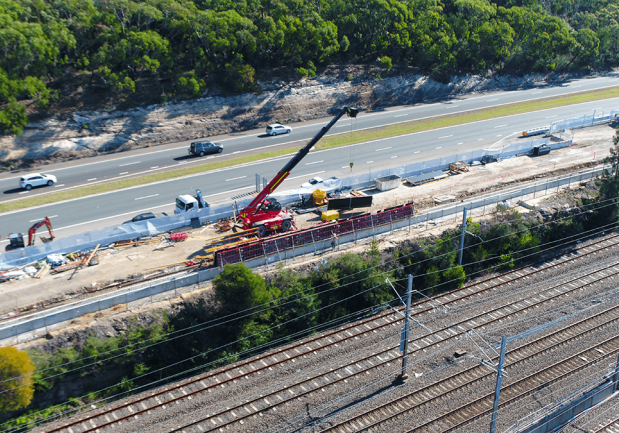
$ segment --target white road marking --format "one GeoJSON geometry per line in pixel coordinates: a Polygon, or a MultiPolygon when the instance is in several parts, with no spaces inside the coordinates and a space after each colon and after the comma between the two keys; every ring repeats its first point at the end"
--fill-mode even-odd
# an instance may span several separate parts
{"type": "Polygon", "coordinates": [[[385,147],[387,148],[376,149],[375,151],[387,150],[393,148],[391,147],[385,147]]]}
{"type": "MultiPolygon", "coordinates": [[[[314,175],[323,173],[325,172],[323,169],[323,171],[311,173],[310,174],[306,174],[293,177],[290,177],[285,180],[290,180],[298,178],[305,177],[314,176],[314,175]]],[[[224,193],[220,193],[218,194],[222,194],[224,193]]]]}
{"type": "Polygon", "coordinates": [[[487,100],[487,102],[499,101],[498,100],[500,99],[490,99],[492,100],[487,100]]]}
{"type": "Polygon", "coordinates": [[[239,179],[245,178],[248,176],[240,176],[242,177],[237,177],[229,179],[224,180],[227,182],[227,181],[231,181],[239,179]]]}
{"type": "Polygon", "coordinates": [[[92,179],[87,179],[88,182],[96,180],[98,178],[90,178],[92,179]]]}
{"type": "Polygon", "coordinates": [[[337,125],[336,127],[340,128],[343,127],[350,127],[350,125],[337,125]]]}
{"type": "Polygon", "coordinates": [[[143,199],[148,198],[159,196],[159,194],[155,194],[147,196],[136,198],[135,199],[135,200],[139,200],[143,199]]]}
{"type": "Polygon", "coordinates": [[[438,147],[435,149],[441,149],[443,147],[438,147]]]}
{"type": "Polygon", "coordinates": [[[463,144],[463,142],[459,142],[459,143],[456,144],[459,145],[463,144]]]}
{"type": "Polygon", "coordinates": [[[236,152],[232,152],[232,154],[235,154],[243,152],[241,151],[234,151],[236,152]]]}
{"type": "Polygon", "coordinates": [[[480,138],[479,140],[478,138],[478,141],[482,141],[483,139],[484,138],[480,138]]]}
{"type": "Polygon", "coordinates": [[[119,165],[120,166],[124,166],[138,164],[142,161],[138,161],[136,162],[127,163],[119,165]]]}
{"type": "Polygon", "coordinates": [[[453,134],[451,135],[440,137],[437,139],[442,139],[446,138],[453,137],[453,134]]]}
{"type": "Polygon", "coordinates": [[[61,184],[59,185],[55,185],[55,187],[60,187],[65,186],[65,184],[61,184]]]}
{"type": "Polygon", "coordinates": [[[497,135],[497,137],[502,137],[502,135],[497,135]]]}
{"type": "Polygon", "coordinates": [[[320,161],[311,162],[304,164],[306,165],[310,165],[324,162],[324,160],[322,160],[320,161]]]}
{"type": "Polygon", "coordinates": [[[415,153],[415,154],[420,152],[421,151],[417,151],[413,153],[415,153]]]}
{"type": "Polygon", "coordinates": [[[504,127],[509,125],[505,124],[503,125],[496,126],[494,127],[495,129],[498,128],[504,127]]]}
{"type": "Polygon", "coordinates": [[[370,164],[368,163],[372,163],[375,161],[369,161],[366,163],[370,164]]]}
{"type": "Polygon", "coordinates": [[[149,168],[154,169],[159,168],[159,166],[158,166],[154,166],[149,168]]]}
{"type": "Polygon", "coordinates": [[[397,154],[396,156],[392,156],[391,159],[397,158],[397,154]]]}
{"type": "Polygon", "coordinates": [[[407,114],[403,114],[399,115],[393,116],[397,118],[397,117],[401,117],[409,115],[407,114]]]}
{"type": "Polygon", "coordinates": [[[554,116],[549,116],[545,117],[545,119],[557,117],[557,115],[552,115],[554,116]]]}
{"type": "Polygon", "coordinates": [[[123,173],[119,173],[119,175],[122,175],[130,173],[128,172],[121,172],[123,173]]]}
{"type": "MultiPolygon", "coordinates": [[[[31,222],[37,222],[42,220],[45,218],[39,218],[41,219],[37,219],[29,221],[29,222],[33,223],[31,222]]],[[[50,219],[56,217],[59,215],[54,215],[52,216],[51,216],[46,217],[50,219]]]]}
{"type": "Polygon", "coordinates": [[[21,194],[19,195],[28,193],[31,191],[25,191],[18,193],[21,194]]]}
{"type": "Polygon", "coordinates": [[[177,163],[178,165],[190,163],[190,161],[186,161],[182,162],[179,162],[177,163]]]}
{"type": "Polygon", "coordinates": [[[349,166],[344,166],[341,168],[349,168],[349,166]]]}

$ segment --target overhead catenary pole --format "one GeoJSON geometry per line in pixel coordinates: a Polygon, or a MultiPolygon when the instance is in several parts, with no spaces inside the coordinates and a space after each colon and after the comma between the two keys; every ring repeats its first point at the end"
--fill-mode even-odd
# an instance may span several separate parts
{"type": "Polygon", "coordinates": [[[407,295],[406,302],[405,319],[402,340],[403,344],[402,351],[403,355],[402,362],[402,372],[398,379],[401,382],[405,382],[408,380],[407,369],[408,345],[409,332],[410,316],[410,312],[412,292],[412,285],[413,277],[410,273],[408,276],[407,295]]]}
{"type": "Polygon", "coordinates": [[[464,208],[463,209],[463,216],[462,229],[460,242],[459,249],[459,264],[461,267],[462,263],[463,253],[464,240],[466,231],[467,211],[466,207],[464,208]]]}
{"type": "Polygon", "coordinates": [[[502,381],[503,367],[506,349],[507,339],[504,335],[502,338],[500,355],[499,362],[497,369],[497,380],[496,384],[494,402],[491,422],[490,433],[494,433],[496,427],[497,413],[499,401],[501,384],[502,381]]]}
{"type": "Polygon", "coordinates": [[[612,378],[613,382],[615,382],[615,390],[618,390],[619,388],[619,356],[615,367],[615,372],[612,378]]]}

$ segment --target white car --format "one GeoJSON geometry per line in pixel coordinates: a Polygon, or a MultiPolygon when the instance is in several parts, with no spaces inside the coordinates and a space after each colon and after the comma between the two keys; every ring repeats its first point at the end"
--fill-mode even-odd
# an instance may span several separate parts
{"type": "Polygon", "coordinates": [[[34,173],[32,174],[26,175],[20,178],[19,182],[19,186],[27,190],[31,190],[33,187],[46,185],[51,186],[57,182],[57,178],[53,175],[47,174],[34,173]]]}
{"type": "Polygon", "coordinates": [[[274,136],[282,134],[291,133],[291,128],[280,124],[273,124],[267,126],[266,131],[267,135],[274,136]]]}
{"type": "Polygon", "coordinates": [[[304,188],[317,188],[323,183],[323,179],[319,177],[314,177],[307,182],[303,183],[301,187],[304,188]]]}

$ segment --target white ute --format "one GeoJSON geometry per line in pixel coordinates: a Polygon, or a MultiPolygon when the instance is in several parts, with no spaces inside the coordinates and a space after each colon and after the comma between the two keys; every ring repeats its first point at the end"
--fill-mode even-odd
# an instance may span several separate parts
{"type": "Polygon", "coordinates": [[[178,196],[176,199],[176,203],[174,211],[174,214],[179,214],[189,212],[197,211],[203,208],[209,207],[209,205],[204,199],[200,190],[197,188],[195,197],[187,194],[178,196]]]}

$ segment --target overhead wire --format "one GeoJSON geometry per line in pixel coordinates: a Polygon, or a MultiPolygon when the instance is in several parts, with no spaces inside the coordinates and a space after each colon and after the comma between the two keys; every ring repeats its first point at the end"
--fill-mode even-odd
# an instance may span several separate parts
{"type": "MultiPolygon", "coordinates": [[[[456,281],[455,279],[450,281],[444,282],[426,289],[423,291],[429,290],[433,288],[436,288],[441,285],[446,284],[450,282],[456,281]]],[[[98,361],[89,365],[93,365],[94,364],[98,362],[104,362],[117,357],[124,355],[125,354],[119,354],[117,356],[103,360],[98,361]]],[[[52,376],[47,377],[46,379],[48,379],[66,374],[67,372],[62,372],[52,376]]],[[[195,332],[198,332],[205,329],[200,330],[178,336],[177,338],[183,337],[191,334],[195,332]]],[[[141,351],[146,350],[147,348],[152,346],[153,345],[150,346],[142,347],[136,350],[141,351]]],[[[82,366],[75,369],[69,371],[72,371],[87,367],[88,365],[87,366],[82,366]]],[[[158,371],[167,368],[171,366],[167,366],[155,371],[158,371]]],[[[53,366],[55,367],[50,367],[50,369],[54,368],[58,368],[60,366],[53,366]]],[[[157,343],[155,344],[160,344],[164,342],[163,340],[162,342],[157,343]]],[[[535,252],[534,254],[539,254],[539,252],[535,252]]],[[[486,270],[481,270],[478,272],[482,272],[486,270]]],[[[234,344],[237,342],[233,342],[229,344],[234,344]]],[[[440,270],[441,273],[444,270],[440,270]]],[[[402,281],[400,280],[396,280],[396,282],[398,281],[402,281]]],[[[378,286],[374,286],[376,287],[380,286],[379,284],[378,286]]],[[[6,392],[8,391],[4,391],[2,392],[6,392]]],[[[298,319],[297,317],[295,320],[298,319]]],[[[68,364],[67,362],[65,365],[68,364]]],[[[176,364],[171,365],[172,366],[176,364]]],[[[2,393],[1,391],[0,394],[2,393]]]]}
{"type": "MultiPolygon", "coordinates": [[[[299,376],[294,375],[290,378],[271,387],[261,388],[253,394],[244,394],[239,398],[235,399],[230,399],[222,401],[218,401],[217,403],[228,408],[233,407],[245,401],[250,400],[259,396],[261,397],[273,390],[284,387],[288,384],[295,382],[302,376],[307,376],[320,371],[328,369],[333,370],[332,366],[341,362],[342,357],[347,358],[351,357],[352,355],[371,350],[371,348],[383,343],[391,338],[397,337],[400,333],[400,331],[394,331],[391,329],[382,329],[378,334],[391,334],[369,346],[365,346],[352,352],[343,353],[342,355],[334,358],[328,363],[307,371],[301,372],[299,376]]],[[[205,409],[205,405],[190,412],[201,411],[205,409]]],[[[178,416],[186,417],[189,413],[184,413],[178,416]]],[[[178,418],[176,417],[166,419],[166,422],[178,418]]],[[[217,414],[208,414],[208,416],[214,416],[217,414]]]]}
{"type": "MultiPolygon", "coordinates": [[[[391,299],[394,300],[395,300],[395,298],[391,299]]],[[[370,288],[369,290],[371,290],[370,288]]]]}
{"type": "MultiPolygon", "coordinates": [[[[446,282],[444,282],[426,289],[424,291],[440,286],[440,285],[449,283],[450,281],[446,282]]],[[[47,379],[66,374],[68,372],[64,372],[53,376],[48,377],[47,379]]],[[[140,351],[145,350],[151,346],[148,346],[137,349],[140,351]]],[[[100,362],[104,362],[110,359],[114,359],[116,357],[111,357],[113,358],[108,358],[105,360],[97,361],[100,362]]],[[[176,338],[178,338],[189,335],[192,333],[187,333],[189,334],[184,334],[178,337],[176,338]]],[[[83,366],[81,367],[77,367],[75,370],[82,368],[84,368],[87,366],[83,366]]],[[[55,366],[51,368],[57,368],[60,366],[55,366]]],[[[115,356],[117,357],[122,356],[122,354],[115,356]]],[[[169,366],[167,367],[162,367],[162,369],[168,368],[169,366]]],[[[479,273],[484,271],[486,270],[480,270],[479,273]]],[[[539,254],[539,252],[535,252],[534,254],[539,254]]],[[[451,282],[455,281],[457,280],[451,280],[451,282]]],[[[400,280],[395,280],[397,281],[401,281],[402,279],[400,280]]],[[[200,330],[198,331],[193,331],[195,332],[199,332],[200,330]]],[[[230,344],[233,344],[237,342],[234,342],[230,344]]],[[[161,343],[157,343],[155,344],[159,344],[161,343]]],[[[442,269],[441,272],[443,271],[442,269]]],[[[470,273],[469,276],[471,275],[470,273]]],[[[379,286],[374,286],[377,287],[379,286]]]]}
{"type": "MultiPolygon", "coordinates": [[[[374,276],[367,277],[361,280],[355,280],[338,287],[334,287],[330,289],[328,289],[322,292],[312,294],[312,295],[309,296],[316,296],[327,291],[334,290],[337,288],[340,288],[349,284],[351,284],[362,281],[369,278],[376,277],[376,275],[372,275],[374,276]]],[[[365,272],[367,272],[372,269],[376,267],[376,266],[365,269],[354,274],[343,277],[337,280],[348,278],[349,278],[354,275],[365,272]]],[[[315,286],[305,290],[303,292],[321,287],[327,284],[331,284],[333,282],[328,282],[330,283],[324,283],[320,285],[315,286]]],[[[249,309],[248,309],[241,312],[237,312],[229,315],[227,316],[231,316],[239,314],[245,311],[250,311],[258,307],[254,307],[249,309]]],[[[426,250],[434,245],[428,245],[428,247],[412,253],[410,254],[413,254],[426,250]]],[[[546,222],[533,227],[537,227],[558,221],[559,220],[555,220],[555,221],[546,222]]],[[[151,346],[142,346],[135,350],[137,350],[141,351],[146,349],[151,346]]],[[[221,322],[214,325],[212,326],[216,326],[220,324],[227,323],[230,321],[230,320],[226,322],[221,322]]],[[[185,333],[184,335],[178,336],[178,338],[189,335],[190,334],[185,333]]],[[[302,298],[298,297],[300,298],[296,298],[289,302],[293,302],[302,298]]],[[[215,322],[221,320],[221,318],[217,318],[219,319],[215,319],[211,322],[215,322]]],[[[287,297],[297,296],[297,294],[292,294],[294,295],[290,295],[287,297]]],[[[179,330],[178,332],[186,331],[188,329],[182,329],[184,330],[179,330]]],[[[126,346],[122,348],[117,349],[117,350],[126,349],[126,346]]],[[[522,231],[526,231],[530,229],[531,227],[530,227],[522,231]]],[[[206,329],[202,329],[194,332],[198,332],[204,330],[206,329]]],[[[203,323],[195,326],[200,326],[205,324],[203,323]]],[[[162,341],[155,344],[160,344],[164,342],[162,341]]],[[[554,243],[557,241],[552,241],[548,243],[554,243]]],[[[53,366],[55,367],[50,367],[52,368],[56,368],[59,366],[53,366]]],[[[105,360],[101,360],[103,361],[98,361],[101,362],[105,362],[105,360]]],[[[514,234],[513,233],[510,234],[505,236],[507,236],[514,234]]],[[[391,260],[387,262],[391,262],[395,260],[391,260]]],[[[613,201],[613,203],[608,204],[611,205],[615,202],[613,201]]],[[[401,256],[405,258],[406,255],[401,256]]],[[[487,259],[485,260],[490,260],[491,258],[487,259]]],[[[401,281],[403,279],[401,279],[397,281],[401,281]]],[[[253,313],[249,313],[251,314],[255,314],[255,312],[253,313]]],[[[154,340],[155,338],[151,339],[149,340],[154,340]]],[[[112,358],[108,358],[108,360],[110,359],[114,359],[112,358]]],[[[206,323],[210,323],[211,321],[207,322],[206,323]]],[[[171,366],[167,366],[166,368],[170,367],[171,366]]],[[[606,200],[608,201],[612,200],[611,198],[610,200],[606,200]]],[[[607,206],[601,206],[603,207],[601,208],[605,207],[607,206]]],[[[247,316],[243,316],[241,317],[245,317],[247,316]]],[[[454,235],[452,238],[455,237],[454,235]]],[[[467,248],[469,247],[464,247],[467,248]]],[[[478,261],[481,262],[483,261],[478,261]]],[[[385,273],[384,271],[383,274],[385,273]]],[[[446,283],[441,283],[444,284],[446,283]]],[[[377,287],[379,286],[374,286],[377,287]]]]}
{"type": "MultiPolygon", "coordinates": [[[[190,332],[185,332],[181,335],[178,335],[173,338],[167,338],[164,340],[160,340],[160,337],[154,337],[140,341],[147,342],[157,340],[154,344],[136,347],[135,351],[143,351],[156,345],[166,343],[174,340],[178,338],[182,338],[226,323],[230,323],[232,320],[221,322],[218,321],[223,318],[217,318],[211,321],[200,323],[187,328],[177,330],[170,333],[169,335],[177,334],[187,330],[213,322],[219,322],[205,328],[197,329],[190,332]]],[[[82,362],[88,359],[99,358],[103,355],[117,351],[123,351],[123,353],[104,359],[98,359],[94,362],[87,364],[57,375],[63,375],[69,372],[81,369],[126,355],[126,351],[130,345],[107,351],[98,353],[94,355],[75,361],[71,361],[43,369],[29,375],[32,375],[55,369],[78,362],[82,362]]],[[[563,243],[570,243],[571,241],[565,242],[566,239],[577,237],[578,239],[590,236],[590,234],[585,235],[586,233],[597,232],[604,230],[618,223],[611,223],[611,224],[593,229],[574,235],[562,238],[563,243]]],[[[341,286],[334,287],[317,293],[312,294],[309,296],[317,296],[326,292],[334,290],[356,282],[359,282],[372,277],[376,278],[379,276],[375,275],[361,280],[352,281],[341,286]]],[[[500,263],[466,275],[468,277],[485,272],[491,269],[503,266],[504,264],[500,263]]],[[[422,290],[422,292],[437,288],[442,285],[446,285],[458,281],[458,278],[446,281],[422,290]]],[[[436,273],[441,273],[455,268],[450,266],[449,268],[439,269],[435,271],[427,272],[425,275],[436,273]]],[[[521,259],[544,252],[557,247],[555,246],[544,250],[534,252],[533,254],[520,257],[521,259]]],[[[498,257],[494,256],[476,262],[468,263],[466,265],[476,264],[491,260],[498,257]]],[[[518,253],[529,250],[539,248],[540,245],[518,251],[518,253]]],[[[277,306],[283,306],[301,299],[297,298],[283,304],[277,306]]],[[[250,314],[257,314],[270,308],[270,303],[268,308],[250,314]]],[[[433,256],[433,258],[440,257],[452,253],[446,253],[438,256],[433,256]]],[[[1,380],[0,383],[10,380],[14,380],[16,378],[1,380]]],[[[398,281],[403,281],[404,278],[392,281],[397,284],[398,281]]],[[[233,313],[223,317],[225,318],[238,313],[233,313]]],[[[558,240],[549,242],[555,244],[558,240]]],[[[0,391],[1,394],[8,391],[0,391]]],[[[49,376],[48,379],[56,376],[49,376]]],[[[314,289],[322,285],[313,287],[314,289]]],[[[243,311],[252,310],[252,308],[243,311]]],[[[249,314],[240,318],[249,316],[249,314]]],[[[348,278],[347,276],[340,279],[348,278]]],[[[402,286],[398,284],[401,287],[405,290],[402,286]]],[[[406,257],[404,255],[400,257],[406,257]]]]}
{"type": "MultiPolygon", "coordinates": [[[[311,311],[288,321],[278,324],[250,335],[222,345],[214,349],[209,349],[208,351],[197,354],[179,361],[134,377],[132,380],[136,380],[164,370],[194,359],[204,355],[210,352],[220,350],[226,347],[249,339],[282,326],[286,324],[300,319],[304,317],[332,306],[339,303],[347,301],[355,297],[363,294],[381,285],[379,285],[365,290],[343,299],[339,300],[320,308],[315,311],[311,311]]],[[[98,400],[92,404],[118,397],[131,391],[126,391],[124,392],[98,400]]],[[[93,392],[98,393],[112,389],[117,385],[113,385],[93,392]]],[[[69,403],[68,401],[51,407],[57,407],[69,403]]],[[[90,393],[79,398],[80,400],[93,393],[92,391],[90,393]]],[[[11,389],[27,386],[27,384],[23,384],[11,389]]],[[[79,408],[71,409],[71,412],[78,410],[79,408]]],[[[66,374],[66,371],[57,375],[55,376],[66,374]]],[[[8,391],[5,391],[0,392],[0,394],[8,391]]],[[[217,362],[216,360],[211,363],[217,362]]],[[[51,408],[47,408],[46,411],[51,408]]]]}

